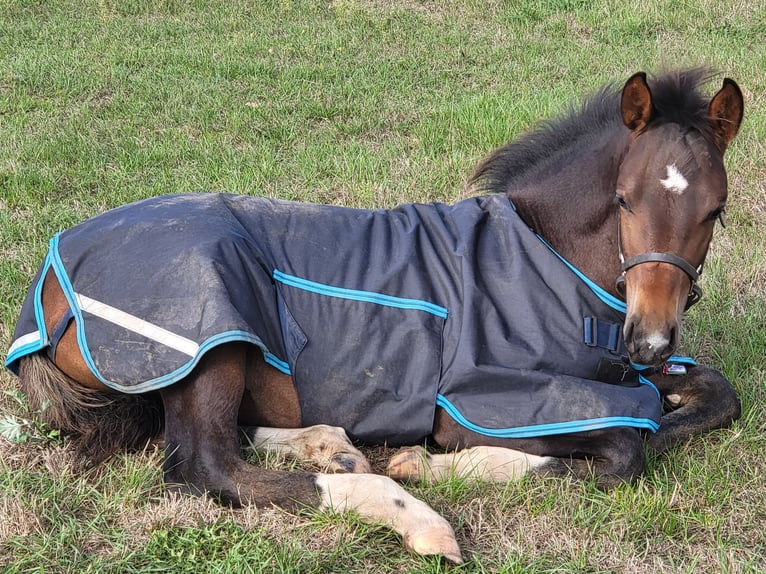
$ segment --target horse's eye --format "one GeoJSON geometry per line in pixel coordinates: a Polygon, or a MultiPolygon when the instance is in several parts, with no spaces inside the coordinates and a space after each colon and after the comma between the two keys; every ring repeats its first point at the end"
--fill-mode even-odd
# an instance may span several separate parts
{"type": "Polygon", "coordinates": [[[625,211],[630,211],[630,206],[622,195],[617,194],[615,197],[614,202],[622,209],[627,210],[625,211]]]}

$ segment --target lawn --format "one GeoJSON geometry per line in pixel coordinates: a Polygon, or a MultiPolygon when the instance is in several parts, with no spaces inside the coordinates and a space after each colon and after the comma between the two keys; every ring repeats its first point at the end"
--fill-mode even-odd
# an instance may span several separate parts
{"type": "MultiPolygon", "coordinates": [[[[342,0],[325,2],[133,0],[34,1],[0,0],[0,349],[7,349],[23,297],[53,234],[103,210],[137,199],[182,191],[222,191],[364,207],[389,207],[409,201],[456,201],[470,193],[463,184],[476,163],[488,152],[607,82],[623,83],[635,71],[705,64],[721,74],[710,83],[711,96],[725,75],[739,82],[746,99],[745,123],[727,154],[730,191],[727,228],[718,227],[702,282],[706,297],[687,315],[683,352],[722,370],[739,390],[744,415],[732,428],[708,434],[650,461],[647,474],[635,484],[608,492],[567,480],[538,480],[498,486],[451,479],[431,487],[407,487],[451,520],[467,561],[459,568],[409,554],[389,530],[360,523],[355,517],[324,514],[289,515],[278,510],[224,509],[209,501],[165,495],[161,479],[161,451],[121,456],[86,474],[74,474],[67,444],[33,422],[8,371],[0,375],[0,414],[23,422],[24,443],[0,438],[0,569],[9,572],[755,572],[766,571],[765,354],[766,346],[766,107],[766,1],[575,0],[491,1],[342,0]]],[[[293,463],[260,456],[255,463],[285,468],[293,463]]],[[[379,467],[392,449],[369,449],[379,467]]]]}

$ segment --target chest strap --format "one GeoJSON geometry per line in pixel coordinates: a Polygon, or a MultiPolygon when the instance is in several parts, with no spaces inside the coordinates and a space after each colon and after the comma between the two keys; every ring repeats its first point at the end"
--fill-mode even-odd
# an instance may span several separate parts
{"type": "Polygon", "coordinates": [[[584,341],[586,345],[593,347],[598,347],[606,349],[613,353],[617,353],[620,347],[620,338],[622,330],[622,324],[609,322],[601,320],[595,317],[584,317],[584,341]]]}

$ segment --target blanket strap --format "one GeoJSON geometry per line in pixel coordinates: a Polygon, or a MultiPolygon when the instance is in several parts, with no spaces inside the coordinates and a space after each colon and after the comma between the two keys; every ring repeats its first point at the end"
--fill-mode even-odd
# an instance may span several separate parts
{"type": "Polygon", "coordinates": [[[606,349],[615,354],[619,350],[620,336],[622,329],[622,325],[618,323],[613,323],[601,320],[595,317],[584,317],[584,341],[586,345],[593,347],[598,347],[606,349]]]}
{"type": "Polygon", "coordinates": [[[47,352],[49,357],[52,362],[55,362],[56,350],[61,338],[69,324],[74,318],[71,308],[67,308],[66,312],[61,317],[54,327],[49,337],[49,346],[47,352]]]}

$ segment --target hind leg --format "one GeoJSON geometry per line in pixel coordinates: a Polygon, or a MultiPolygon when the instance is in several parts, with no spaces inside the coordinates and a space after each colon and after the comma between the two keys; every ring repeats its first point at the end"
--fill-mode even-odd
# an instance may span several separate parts
{"type": "Polygon", "coordinates": [[[244,386],[243,351],[241,347],[225,345],[210,351],[191,375],[182,381],[161,390],[165,413],[165,446],[164,477],[170,488],[197,494],[208,493],[225,503],[237,506],[244,503],[251,503],[262,506],[272,503],[291,509],[304,505],[317,506],[318,496],[312,475],[295,473],[286,476],[272,471],[256,470],[241,459],[237,423],[237,412],[244,386]]]}
{"type": "Polygon", "coordinates": [[[292,429],[281,429],[265,427],[246,427],[241,430],[249,444],[256,450],[276,452],[290,458],[312,461],[326,472],[371,473],[371,467],[364,455],[354,447],[342,428],[325,425],[317,425],[306,428],[292,429]]]}
{"type": "Polygon", "coordinates": [[[164,464],[165,479],[171,487],[196,494],[208,493],[225,503],[239,505],[247,503],[263,506],[277,505],[290,510],[313,508],[337,511],[355,511],[366,521],[386,524],[398,532],[407,547],[420,554],[440,554],[457,563],[462,559],[450,525],[424,503],[416,499],[387,477],[363,474],[336,475],[273,471],[258,468],[248,464],[240,456],[237,422],[239,404],[245,388],[246,361],[246,346],[229,344],[210,350],[195,371],[183,381],[164,389],[162,393],[166,416],[166,456],[164,464]]]}

